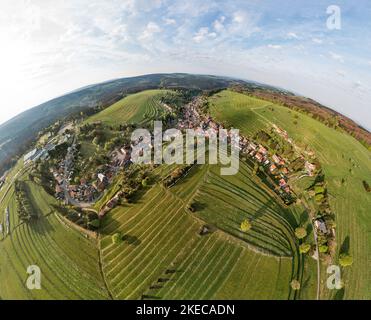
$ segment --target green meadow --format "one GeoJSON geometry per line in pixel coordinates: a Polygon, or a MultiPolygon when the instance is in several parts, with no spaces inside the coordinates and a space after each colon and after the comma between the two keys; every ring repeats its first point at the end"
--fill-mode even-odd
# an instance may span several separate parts
{"type": "MultiPolygon", "coordinates": [[[[305,222],[309,226],[307,210],[300,203],[287,206],[254,174],[251,165],[241,159],[239,172],[234,176],[221,176],[217,165],[196,165],[172,187],[167,188],[160,182],[176,169],[178,165],[164,165],[153,169],[154,181],[139,192],[132,203],[120,204],[106,215],[102,221],[98,239],[88,237],[66,223],[54,207],[58,203],[38,185],[28,179],[27,171],[21,160],[10,174],[7,182],[0,192],[0,224],[5,222],[4,210],[9,206],[11,232],[0,236],[0,277],[5,280],[0,287],[0,299],[208,299],[315,299],[317,286],[317,265],[315,259],[300,254],[294,229],[305,222]],[[12,183],[14,177],[25,182],[27,197],[39,218],[24,224],[18,219],[16,195],[12,183]],[[42,272],[42,290],[30,290],[26,289],[27,269],[31,265],[38,265],[42,272]],[[291,289],[290,282],[295,279],[300,281],[301,288],[298,292],[291,289]],[[241,223],[246,220],[251,223],[251,229],[245,232],[241,231],[241,223]],[[118,233],[123,240],[115,243],[111,237],[118,233]],[[200,234],[206,225],[208,232],[200,234]]],[[[352,137],[342,132],[329,128],[308,116],[268,102],[226,90],[210,96],[210,114],[225,125],[240,129],[243,134],[251,137],[263,128],[269,128],[274,124],[286,130],[300,147],[313,149],[322,165],[328,186],[330,203],[336,215],[336,237],[339,251],[346,246],[354,260],[353,266],[342,270],[345,287],[340,293],[326,289],[326,268],[321,266],[321,299],[371,299],[371,235],[370,194],[365,191],[361,181],[369,178],[371,170],[370,152],[352,137]]],[[[128,96],[101,112],[87,119],[85,123],[101,122],[108,126],[132,123],[143,124],[160,116],[165,111],[160,98],[173,93],[167,90],[149,90],[128,96]]],[[[119,176],[96,206],[99,210],[120,188],[122,182],[119,176]]],[[[83,140],[81,152],[84,158],[95,155],[95,145],[83,140]]],[[[308,178],[297,184],[303,188],[311,183],[308,178]]],[[[313,233],[309,232],[307,241],[313,244],[313,233]]]]}
{"type": "Polygon", "coordinates": [[[0,206],[2,216],[6,206],[9,207],[11,219],[11,231],[0,243],[1,252],[0,259],[0,277],[5,280],[0,287],[0,298],[5,299],[59,299],[105,299],[109,298],[99,267],[99,254],[96,240],[87,238],[63,222],[59,214],[54,208],[55,200],[50,196],[39,186],[32,182],[26,180],[27,195],[32,205],[33,210],[37,213],[38,219],[24,224],[17,218],[15,196],[13,188],[4,202],[0,206]],[[30,290],[25,286],[28,277],[27,268],[32,265],[37,265],[41,271],[41,290],[30,290]]]}
{"type": "Polygon", "coordinates": [[[345,133],[328,127],[306,115],[278,105],[226,90],[210,98],[212,115],[218,119],[241,130],[245,134],[251,136],[262,128],[268,128],[275,124],[287,131],[289,135],[302,148],[308,147],[314,150],[324,170],[330,196],[330,204],[336,216],[338,250],[343,246],[349,247],[349,252],[354,258],[354,265],[343,270],[343,278],[345,286],[341,293],[332,292],[326,288],[326,269],[322,270],[322,298],[365,299],[371,299],[371,216],[369,211],[371,203],[370,194],[365,191],[361,181],[366,179],[370,184],[371,161],[371,153],[360,143],[352,137],[345,133]]]}
{"type": "Polygon", "coordinates": [[[149,119],[155,119],[163,111],[163,107],[160,103],[161,96],[162,97],[169,94],[174,94],[170,91],[166,90],[148,90],[127,96],[103,111],[91,117],[86,121],[90,123],[100,121],[107,125],[117,125],[125,123],[134,123],[139,124],[145,122],[149,119]]]}

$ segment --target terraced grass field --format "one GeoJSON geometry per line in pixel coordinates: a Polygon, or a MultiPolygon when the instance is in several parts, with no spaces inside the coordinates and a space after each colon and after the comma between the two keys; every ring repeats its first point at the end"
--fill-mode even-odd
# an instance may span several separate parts
{"type": "Polygon", "coordinates": [[[27,224],[20,222],[17,217],[14,190],[10,191],[8,196],[2,204],[0,210],[4,212],[5,206],[9,206],[11,221],[11,232],[0,243],[0,275],[3,280],[0,289],[0,298],[5,299],[109,299],[99,267],[99,257],[96,241],[87,239],[81,234],[64,224],[51,205],[55,203],[53,198],[45,193],[41,187],[31,182],[27,182],[27,192],[33,208],[38,214],[39,218],[27,224]],[[37,265],[41,270],[41,290],[27,290],[26,281],[29,276],[26,272],[29,265],[37,265]]]}
{"type": "Polygon", "coordinates": [[[304,148],[308,146],[314,150],[324,170],[330,196],[330,204],[336,215],[338,249],[342,246],[345,241],[349,243],[349,252],[354,258],[354,263],[352,267],[343,270],[343,279],[345,283],[345,288],[340,295],[327,289],[325,283],[326,270],[323,270],[321,298],[371,299],[371,217],[369,210],[371,203],[370,193],[366,192],[362,185],[362,180],[367,180],[370,184],[371,161],[371,153],[354,138],[340,131],[330,128],[308,116],[280,106],[229,91],[222,91],[210,99],[211,105],[211,113],[218,119],[238,128],[246,135],[252,135],[264,127],[270,127],[273,123],[286,130],[299,146],[304,148]],[[340,182],[344,179],[345,183],[340,182]]]}
{"type": "Polygon", "coordinates": [[[164,108],[159,101],[164,95],[175,94],[171,91],[165,90],[147,90],[145,91],[130,95],[126,97],[99,113],[89,118],[86,122],[93,123],[91,122],[101,121],[105,124],[110,125],[116,125],[126,123],[134,123],[139,124],[147,121],[151,119],[156,119],[160,115],[164,108]]]}
{"type": "Polygon", "coordinates": [[[102,233],[101,244],[103,268],[109,287],[115,298],[122,299],[135,299],[146,298],[150,299],[219,298],[235,297],[241,299],[245,298],[260,299],[271,297],[278,299],[288,299],[291,293],[289,283],[292,276],[292,259],[263,255],[250,250],[244,243],[225,233],[220,231],[204,236],[199,235],[203,222],[191,215],[185,208],[185,203],[171,192],[160,186],[154,186],[143,197],[138,204],[115,208],[107,218],[102,233]],[[248,267],[261,277],[242,283],[240,278],[246,271],[248,267]],[[120,231],[126,240],[121,244],[113,244],[110,237],[120,231]],[[266,268],[270,269],[274,275],[261,289],[257,283],[267,277],[266,268]]]}
{"type": "MultiPolygon", "coordinates": [[[[299,256],[293,234],[293,230],[302,211],[298,208],[291,210],[283,208],[269,191],[262,188],[259,182],[251,180],[249,168],[246,164],[241,164],[243,169],[234,182],[223,176],[224,181],[218,181],[216,172],[220,167],[208,165],[197,165],[173,187],[169,189],[156,185],[147,190],[138,203],[117,207],[106,217],[102,231],[101,246],[103,269],[109,287],[115,298],[122,299],[226,299],[230,298],[243,299],[277,299],[300,298],[291,289],[289,284],[292,278],[303,280],[303,258],[299,256]],[[244,234],[238,229],[244,218],[255,218],[252,232],[244,234]],[[199,235],[201,229],[206,223],[216,226],[215,232],[203,236],[199,235]],[[118,232],[124,235],[125,242],[115,245],[110,237],[118,232]],[[198,209],[195,214],[187,210],[190,201],[196,201],[198,209]]],[[[313,299],[315,295],[315,287],[303,287],[303,295],[313,299]]],[[[160,167],[154,171],[163,176],[172,171],[172,166],[160,167]]],[[[307,271],[313,274],[313,268],[307,271]]]]}
{"type": "Polygon", "coordinates": [[[293,250],[296,250],[296,244],[291,240],[295,238],[293,231],[298,225],[296,218],[291,210],[284,207],[278,203],[278,200],[260,186],[259,182],[252,179],[252,170],[246,166],[241,165],[239,175],[225,177],[220,175],[215,169],[210,169],[206,178],[206,182],[200,188],[195,199],[202,208],[198,214],[205,220],[217,226],[221,229],[247,242],[265,252],[273,255],[282,256],[292,256],[293,250]],[[247,219],[252,222],[252,229],[247,233],[242,232],[240,229],[241,222],[247,219]]]}

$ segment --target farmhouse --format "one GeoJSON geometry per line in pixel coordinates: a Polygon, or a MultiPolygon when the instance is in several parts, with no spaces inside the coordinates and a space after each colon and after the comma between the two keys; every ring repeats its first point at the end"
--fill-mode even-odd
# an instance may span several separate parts
{"type": "Polygon", "coordinates": [[[257,148],[257,146],[252,142],[250,142],[248,146],[249,151],[250,150],[254,150],[254,152],[257,148]]]}
{"type": "Polygon", "coordinates": [[[55,190],[56,194],[59,194],[63,192],[63,190],[61,186],[57,184],[55,190]]]}
{"type": "Polygon", "coordinates": [[[277,164],[279,164],[281,159],[275,154],[272,156],[273,161],[277,164]]]}
{"type": "Polygon", "coordinates": [[[24,156],[24,163],[26,164],[32,161],[37,161],[38,159],[45,160],[49,155],[49,151],[55,149],[55,145],[51,144],[48,144],[45,148],[40,150],[36,149],[36,148],[28,153],[24,156]]]}
{"type": "Polygon", "coordinates": [[[25,164],[29,162],[34,160],[35,156],[36,155],[38,150],[35,148],[24,156],[24,162],[25,164]]]}
{"type": "Polygon", "coordinates": [[[315,228],[321,232],[321,233],[326,234],[328,233],[328,230],[326,225],[324,221],[325,220],[319,219],[318,219],[314,221],[314,226],[317,227],[315,228]]]}
{"type": "Polygon", "coordinates": [[[307,160],[305,163],[305,168],[309,176],[313,176],[314,174],[315,169],[316,171],[316,167],[315,165],[310,163],[307,160]]]}
{"type": "Polygon", "coordinates": [[[259,148],[258,152],[262,154],[262,155],[266,155],[267,153],[267,149],[264,147],[260,145],[259,148]]]}
{"type": "Polygon", "coordinates": [[[106,178],[104,174],[100,173],[98,175],[98,180],[99,178],[100,182],[104,182],[106,178]]]}
{"type": "Polygon", "coordinates": [[[281,188],[285,188],[286,186],[286,182],[283,178],[279,180],[279,185],[281,188]]]}
{"type": "Polygon", "coordinates": [[[281,172],[286,175],[290,172],[289,171],[286,167],[282,167],[284,168],[281,168],[281,172]]]}
{"type": "Polygon", "coordinates": [[[263,158],[263,155],[261,153],[257,153],[255,156],[256,159],[260,162],[262,162],[263,158]]]}

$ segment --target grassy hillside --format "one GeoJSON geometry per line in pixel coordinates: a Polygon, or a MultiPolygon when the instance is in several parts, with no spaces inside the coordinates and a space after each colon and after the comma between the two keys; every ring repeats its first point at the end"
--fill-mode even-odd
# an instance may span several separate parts
{"type": "MultiPolygon", "coordinates": [[[[103,271],[110,291],[115,299],[179,299],[192,298],[197,299],[226,298],[249,299],[274,299],[301,298],[291,290],[289,283],[293,278],[297,278],[303,282],[302,297],[313,299],[315,295],[313,264],[304,269],[304,258],[298,255],[297,246],[293,233],[303,212],[303,208],[297,207],[290,209],[284,207],[270,190],[266,189],[257,178],[252,176],[252,170],[247,164],[241,163],[240,173],[235,177],[220,177],[218,172],[220,168],[215,166],[196,166],[171,189],[156,185],[147,190],[137,203],[123,205],[112,210],[105,218],[102,229],[100,242],[103,271]],[[252,219],[253,228],[248,234],[240,232],[240,224],[245,219],[252,219]],[[218,227],[214,233],[204,236],[199,235],[201,228],[206,223],[218,227]],[[201,207],[193,215],[186,209],[193,200],[201,207]],[[124,241],[118,244],[113,242],[112,236],[118,233],[123,237],[124,241]],[[241,275],[247,268],[250,272],[245,277],[244,284],[239,283],[241,275]],[[264,281],[264,289],[260,286],[264,281]],[[304,281],[311,282],[308,286],[304,281]]],[[[101,121],[108,126],[131,122],[139,123],[155,118],[163,107],[159,102],[162,96],[171,93],[163,90],[151,90],[128,96],[104,111],[88,119],[87,122],[101,121]]],[[[171,173],[177,166],[159,166],[155,171],[159,179],[171,173]]]]}
{"type": "MultiPolygon", "coordinates": [[[[205,177],[205,182],[201,185],[194,199],[200,208],[198,214],[202,219],[215,225],[221,229],[261,250],[270,254],[280,256],[292,256],[294,251],[296,250],[293,231],[299,224],[299,214],[290,209],[284,208],[272,194],[262,187],[260,181],[252,173],[252,169],[241,162],[239,173],[235,176],[220,176],[218,168],[211,167],[208,173],[205,177]],[[247,219],[252,223],[252,229],[247,233],[242,232],[240,229],[241,222],[247,219]]],[[[298,212],[302,213],[305,209],[298,207],[298,212]]]]}
{"type": "MultiPolygon", "coordinates": [[[[317,276],[316,263],[311,257],[300,255],[294,233],[295,228],[300,225],[310,226],[305,208],[298,204],[287,207],[253,172],[250,164],[241,160],[239,173],[234,176],[220,176],[220,166],[196,165],[171,188],[165,188],[160,181],[176,169],[177,165],[159,166],[152,172],[157,179],[138,193],[132,202],[119,205],[108,213],[103,220],[98,241],[88,238],[67,225],[52,206],[57,203],[40,186],[28,180],[28,175],[22,171],[22,161],[10,172],[7,183],[0,192],[0,222],[4,224],[4,209],[9,206],[11,230],[9,235],[0,235],[0,276],[7,281],[0,286],[0,299],[37,299],[175,299],[314,299],[316,295],[317,276]],[[18,220],[16,195],[13,186],[5,193],[13,178],[21,178],[25,184],[25,193],[38,219],[26,224],[18,220]],[[30,291],[25,287],[27,266],[37,264],[42,270],[42,290],[30,291]],[[302,285],[300,291],[294,292],[289,285],[292,279],[298,279],[302,285]],[[253,227],[247,232],[241,232],[241,222],[248,219],[253,227]],[[123,242],[115,243],[112,238],[116,234],[120,234],[123,242]],[[204,235],[199,234],[205,225],[211,231],[204,235]]],[[[338,249],[346,246],[355,259],[352,267],[343,270],[344,290],[333,293],[326,288],[326,269],[322,267],[321,298],[354,299],[371,298],[371,238],[370,193],[366,192],[362,184],[365,179],[371,184],[369,177],[371,153],[354,139],[346,134],[329,128],[307,116],[274,104],[225,90],[210,97],[210,112],[218,121],[240,129],[243,134],[250,136],[275,124],[286,130],[300,147],[313,149],[323,166],[330,196],[330,203],[336,215],[338,249]]],[[[163,96],[175,93],[168,90],[152,89],[130,95],[88,119],[87,123],[100,121],[108,127],[126,123],[143,124],[160,116],[165,107],[160,101],[163,96]]],[[[97,150],[90,141],[83,141],[81,152],[84,158],[93,156],[97,150]]],[[[120,179],[95,206],[99,208],[119,189],[120,179]]],[[[166,84],[171,87],[175,82],[168,78],[166,84]]],[[[297,184],[310,185],[305,178],[297,184]]],[[[306,240],[313,243],[313,233],[306,240]]],[[[108,135],[115,130],[107,129],[108,135]]]]}
{"type": "Polygon", "coordinates": [[[99,268],[99,256],[96,241],[87,239],[81,234],[64,224],[53,208],[54,200],[51,196],[47,195],[43,189],[34,183],[27,181],[27,195],[32,205],[34,211],[38,214],[39,218],[26,224],[19,221],[16,211],[17,206],[13,188],[9,193],[4,202],[0,203],[0,221],[4,221],[4,207],[9,206],[11,221],[11,233],[0,240],[0,276],[5,279],[0,287],[0,299],[108,299],[109,295],[105,287],[99,268]],[[26,270],[29,265],[37,265],[41,270],[41,283],[42,289],[30,291],[26,287],[26,281],[28,277],[26,270]]]}
{"type": "Polygon", "coordinates": [[[224,298],[253,299],[263,299],[267,298],[286,299],[291,295],[289,284],[292,276],[292,259],[262,255],[251,250],[240,241],[220,231],[204,236],[199,235],[203,223],[185,210],[185,203],[170,192],[156,185],[148,191],[138,203],[114,209],[107,218],[102,232],[101,247],[103,259],[103,268],[109,287],[115,298],[122,299],[136,299],[140,298],[157,299],[183,299],[187,298],[198,299],[224,298]],[[122,244],[113,244],[111,236],[120,231],[125,240],[122,244]],[[241,283],[241,274],[246,276],[246,282],[241,283]],[[256,284],[264,281],[264,288],[256,284]],[[252,274],[245,272],[249,269],[252,274]]]}
{"type": "MultiPolygon", "coordinates": [[[[294,277],[303,280],[312,276],[313,270],[309,267],[304,278],[303,260],[298,254],[293,232],[302,211],[291,211],[282,207],[270,192],[262,187],[259,181],[252,181],[251,170],[246,164],[241,163],[242,170],[233,182],[228,177],[217,178],[220,167],[206,165],[196,166],[172,188],[168,189],[160,185],[155,185],[147,189],[137,202],[116,207],[105,217],[100,244],[101,248],[103,270],[110,290],[116,299],[225,299],[231,298],[242,299],[278,299],[299,298],[290,288],[290,282],[294,277]],[[245,234],[239,231],[240,223],[247,218],[253,218],[254,228],[251,233],[245,234]],[[210,234],[201,236],[200,231],[206,223],[218,227],[210,234]],[[196,214],[188,211],[188,204],[193,201],[198,202],[196,214]],[[123,237],[124,241],[119,244],[112,242],[112,236],[118,233],[123,237]],[[207,196],[208,191],[214,196],[207,196]],[[240,282],[243,274],[244,281],[240,282]]],[[[157,181],[171,173],[177,167],[164,165],[157,168],[154,172],[158,177],[157,181]]],[[[303,296],[313,299],[315,287],[303,285],[303,296]]]]}
{"type": "MultiPolygon", "coordinates": [[[[366,179],[370,184],[371,161],[371,153],[355,139],[348,135],[330,128],[307,116],[280,106],[229,91],[224,91],[210,98],[211,106],[211,113],[218,119],[240,129],[244,134],[251,135],[255,133],[263,127],[269,127],[273,123],[286,130],[295,141],[304,148],[308,146],[315,151],[324,169],[330,197],[330,203],[336,215],[338,249],[343,245],[349,246],[349,252],[354,256],[354,265],[343,272],[345,288],[341,294],[337,294],[336,298],[353,299],[370,299],[371,284],[371,218],[369,211],[371,201],[370,194],[365,191],[361,181],[366,179]]],[[[322,281],[322,298],[334,297],[337,292],[330,292],[325,286],[325,277],[322,281]]],[[[322,275],[326,274],[324,269],[322,275]]]]}
{"type": "Polygon", "coordinates": [[[147,90],[142,92],[131,95],[119,101],[103,111],[89,118],[86,122],[90,123],[100,121],[108,125],[118,125],[124,123],[134,123],[139,124],[149,119],[155,119],[163,109],[163,106],[159,103],[162,96],[173,94],[171,91],[163,90],[147,90]]]}

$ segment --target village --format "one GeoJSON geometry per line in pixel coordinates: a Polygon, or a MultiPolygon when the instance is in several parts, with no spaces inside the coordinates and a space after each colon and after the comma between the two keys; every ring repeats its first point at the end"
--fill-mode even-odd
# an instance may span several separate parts
{"type": "MultiPolygon", "coordinates": [[[[48,159],[49,153],[59,145],[65,143],[69,145],[65,157],[60,159],[56,165],[50,168],[51,173],[55,181],[55,197],[66,204],[82,208],[91,207],[101,198],[119,172],[128,168],[132,163],[132,149],[139,141],[132,142],[128,141],[120,147],[115,148],[108,152],[108,161],[97,167],[90,180],[82,178],[77,181],[73,181],[75,163],[79,153],[76,138],[69,130],[68,134],[62,134],[57,140],[53,139],[41,150],[35,149],[25,156],[25,162],[48,159]]],[[[254,168],[254,173],[273,191],[282,199],[284,205],[289,205],[295,202],[297,197],[290,184],[290,178],[297,173],[302,175],[311,177],[315,175],[317,167],[308,159],[313,159],[313,154],[302,152],[284,130],[273,124],[272,130],[286,142],[292,146],[297,157],[295,160],[296,166],[292,166],[292,161],[277,153],[273,153],[261,142],[242,136],[237,146],[243,159],[249,162],[254,168]]],[[[218,123],[208,114],[203,114],[202,108],[203,100],[199,97],[183,107],[181,116],[176,127],[183,132],[187,129],[201,130],[205,132],[209,129],[213,129],[217,132],[225,127],[218,123]]],[[[103,207],[100,213],[100,217],[106,215],[120,200],[121,194],[117,192],[103,207]]],[[[320,231],[325,231],[326,225],[320,218],[315,224],[316,228],[320,231]]],[[[148,141],[149,147],[153,148],[153,136],[151,141],[148,141]]],[[[165,108],[171,112],[172,108],[166,104],[165,108]]],[[[268,135],[265,131],[262,135],[268,135]]]]}
{"type": "MultiPolygon", "coordinates": [[[[277,154],[269,154],[268,148],[259,143],[241,135],[239,145],[240,154],[249,158],[251,162],[259,166],[271,182],[274,192],[278,194],[287,205],[293,203],[296,197],[292,189],[289,184],[289,175],[293,173],[293,170],[290,168],[288,160],[277,154]]],[[[183,117],[178,124],[178,129],[192,129],[197,128],[204,131],[212,129],[218,132],[220,129],[224,129],[223,125],[216,122],[208,115],[202,115],[200,108],[202,104],[202,98],[198,98],[185,107],[183,117]]],[[[306,160],[304,155],[297,152],[300,159],[304,165],[296,170],[304,173],[306,175],[312,177],[316,171],[316,165],[306,160]]],[[[298,151],[299,149],[288,136],[287,132],[274,125],[273,128],[282,138],[293,146],[298,151]]],[[[313,154],[308,155],[313,156],[313,154]]]]}
{"type": "MultiPolygon", "coordinates": [[[[132,148],[137,142],[128,143],[119,148],[117,148],[109,154],[110,162],[99,167],[94,175],[94,181],[90,184],[85,179],[81,179],[79,184],[74,184],[70,182],[74,171],[74,160],[77,152],[75,144],[69,148],[66,158],[60,161],[57,169],[53,169],[53,175],[56,181],[55,193],[58,200],[62,200],[77,206],[93,204],[108,187],[120,169],[126,168],[132,164],[132,148]]],[[[238,147],[242,156],[246,156],[252,163],[258,166],[259,170],[266,175],[267,179],[265,179],[273,190],[283,201],[287,205],[293,203],[296,198],[295,194],[289,183],[289,177],[293,172],[289,165],[288,160],[277,154],[270,154],[267,147],[256,141],[251,140],[246,137],[241,137],[238,147]]],[[[182,118],[178,122],[177,129],[184,131],[186,129],[193,129],[206,131],[211,128],[217,131],[223,129],[223,125],[218,123],[208,115],[203,115],[201,110],[199,110],[202,103],[202,98],[197,98],[183,108],[182,118]]],[[[304,155],[300,155],[303,165],[298,171],[304,172],[307,176],[313,176],[316,170],[316,166],[308,161],[304,159],[304,155]]],[[[274,125],[274,130],[285,139],[288,143],[293,144],[292,138],[291,140],[285,131],[274,125]]],[[[147,142],[153,147],[153,139],[147,142]]],[[[166,108],[171,111],[171,107],[166,104],[166,108]]]]}

